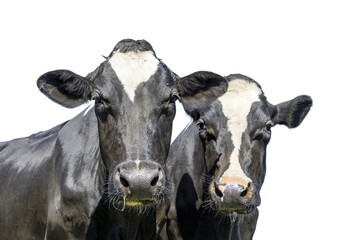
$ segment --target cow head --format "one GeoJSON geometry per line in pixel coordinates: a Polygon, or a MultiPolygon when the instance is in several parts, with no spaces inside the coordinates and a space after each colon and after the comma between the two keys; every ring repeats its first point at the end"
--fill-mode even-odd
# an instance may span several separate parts
{"type": "Polygon", "coordinates": [[[198,119],[199,132],[205,151],[206,174],[208,178],[206,182],[207,200],[212,208],[225,214],[247,214],[260,205],[260,196],[259,192],[264,180],[266,168],[266,147],[270,140],[271,134],[271,128],[278,124],[285,125],[290,128],[298,127],[312,107],[312,99],[308,96],[299,96],[292,100],[276,105],[270,104],[265,97],[259,84],[249,78],[239,74],[228,76],[229,86],[227,92],[214,102],[210,110],[201,114],[198,119]]]}
{"type": "Polygon", "coordinates": [[[172,129],[172,124],[175,114],[175,100],[182,99],[188,103],[188,110],[191,111],[204,101],[201,97],[205,95],[212,96],[217,96],[226,91],[227,83],[226,79],[218,75],[208,72],[197,72],[183,78],[178,77],[161,61],[157,57],[151,45],[144,40],[136,41],[127,39],[119,42],[103,63],[93,72],[84,77],[67,70],[59,70],[46,73],[38,79],[38,87],[47,97],[63,106],[71,108],[78,106],[90,100],[95,100],[94,110],[98,121],[98,128],[101,154],[107,174],[107,193],[114,202],[114,206],[125,207],[125,205],[140,207],[149,205],[162,198],[167,192],[168,187],[163,166],[168,154],[172,129]]]}

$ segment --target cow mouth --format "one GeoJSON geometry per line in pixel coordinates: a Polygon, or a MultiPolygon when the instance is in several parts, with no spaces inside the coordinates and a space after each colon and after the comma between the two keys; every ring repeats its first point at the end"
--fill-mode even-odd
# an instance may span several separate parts
{"type": "Polygon", "coordinates": [[[110,199],[110,202],[111,204],[114,208],[115,209],[122,212],[124,211],[133,210],[141,212],[145,209],[149,209],[156,205],[156,202],[158,202],[154,199],[146,199],[142,200],[128,199],[125,197],[119,197],[115,200],[116,199],[110,199]]]}
{"type": "Polygon", "coordinates": [[[164,201],[167,197],[168,196],[170,191],[163,187],[157,190],[156,193],[151,196],[138,196],[130,194],[125,193],[121,191],[116,192],[111,194],[109,193],[107,197],[107,201],[117,210],[122,211],[128,210],[135,209],[142,211],[141,209],[148,209],[153,207],[157,204],[164,201]]]}
{"type": "Polygon", "coordinates": [[[134,207],[138,207],[145,206],[153,205],[155,201],[153,200],[130,200],[125,202],[126,206],[134,207]]]}
{"type": "Polygon", "coordinates": [[[209,205],[211,209],[212,209],[224,215],[232,215],[236,214],[239,215],[243,215],[248,214],[255,210],[260,204],[257,204],[257,200],[246,203],[234,202],[224,202],[222,199],[218,198],[219,199],[214,199],[210,200],[211,204],[209,205]]]}
{"type": "Polygon", "coordinates": [[[238,205],[226,204],[215,201],[210,200],[208,206],[209,208],[218,213],[225,216],[240,216],[248,214],[253,212],[257,207],[258,206],[254,204],[244,205],[238,205]]]}
{"type": "Polygon", "coordinates": [[[221,197],[216,196],[216,197],[212,196],[209,200],[210,204],[208,205],[211,209],[216,211],[223,215],[228,215],[226,216],[233,215],[243,215],[251,213],[253,211],[260,205],[256,199],[251,199],[253,200],[246,203],[234,200],[232,201],[228,201],[221,197]]]}
{"type": "Polygon", "coordinates": [[[257,208],[254,206],[245,206],[241,208],[232,208],[220,207],[215,209],[220,213],[224,215],[245,215],[250,213],[254,211],[257,208]]]}

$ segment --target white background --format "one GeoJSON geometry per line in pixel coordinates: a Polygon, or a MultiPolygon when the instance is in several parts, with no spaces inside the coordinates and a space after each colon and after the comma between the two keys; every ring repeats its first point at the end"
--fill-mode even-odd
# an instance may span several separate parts
{"type": "MultiPolygon", "coordinates": [[[[279,125],[273,129],[273,137],[268,147],[267,176],[262,191],[262,202],[257,229],[254,239],[360,239],[359,221],[360,207],[359,181],[360,161],[358,152],[360,135],[358,90],[360,73],[360,10],[355,1],[220,1],[180,1],[173,3],[169,1],[27,1],[1,1],[0,6],[0,142],[47,129],[73,117],[86,106],[70,110],[53,103],[37,90],[36,81],[41,74],[54,69],[69,69],[83,76],[95,69],[103,60],[102,55],[107,56],[118,41],[125,38],[146,39],[151,43],[157,54],[180,77],[199,70],[209,70],[220,74],[241,73],[251,77],[260,83],[270,102],[276,104],[302,94],[311,95],[314,101],[313,107],[303,124],[293,130],[279,125]]],[[[176,122],[179,129],[187,120],[180,120],[176,122]]]]}

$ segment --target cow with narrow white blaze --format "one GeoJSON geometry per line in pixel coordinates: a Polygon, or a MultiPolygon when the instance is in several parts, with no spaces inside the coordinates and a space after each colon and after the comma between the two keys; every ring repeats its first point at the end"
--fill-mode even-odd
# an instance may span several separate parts
{"type": "MultiPolygon", "coordinates": [[[[228,83],[223,77],[207,72],[197,72],[183,78],[183,85],[198,83],[192,93],[181,94],[182,84],[174,84],[179,78],[161,61],[157,58],[151,45],[144,40],[136,41],[128,39],[119,42],[108,57],[95,70],[84,77],[67,70],[57,70],[46,73],[38,79],[37,84],[40,90],[52,100],[68,108],[76,107],[92,99],[96,103],[72,119],[49,130],[31,135],[31,136],[0,143],[0,239],[85,239],[91,216],[103,198],[116,208],[139,208],[154,205],[168,194],[168,183],[165,177],[164,166],[169,149],[173,119],[175,114],[175,101],[179,98],[190,101],[205,93],[214,98],[224,92],[228,83]]],[[[195,102],[191,107],[197,107],[195,102]]]]}
{"type": "Polygon", "coordinates": [[[268,102],[259,84],[248,77],[238,74],[226,77],[229,82],[228,91],[211,104],[211,108],[204,112],[196,112],[190,113],[195,120],[179,135],[171,145],[166,168],[170,178],[175,187],[175,191],[170,198],[170,206],[163,206],[158,209],[158,227],[162,228],[164,208],[169,207],[166,220],[167,226],[162,229],[161,235],[163,239],[239,239],[252,239],[255,230],[258,214],[257,208],[260,204],[260,190],[264,180],[266,168],[266,147],[270,140],[272,127],[278,124],[285,125],[290,128],[297,127],[303,120],[312,106],[312,99],[308,96],[303,95],[286,102],[274,105],[268,102]]]}

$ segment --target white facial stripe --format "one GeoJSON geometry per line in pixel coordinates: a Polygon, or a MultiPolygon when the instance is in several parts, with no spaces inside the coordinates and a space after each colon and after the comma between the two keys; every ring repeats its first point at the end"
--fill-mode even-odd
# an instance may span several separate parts
{"type": "Polygon", "coordinates": [[[249,82],[245,80],[240,79],[236,79],[229,82],[229,86],[227,92],[222,96],[219,99],[222,105],[223,113],[227,117],[228,121],[228,129],[231,133],[231,137],[234,147],[234,148],[230,156],[230,165],[228,169],[223,173],[223,176],[241,178],[248,182],[252,182],[246,175],[240,165],[239,160],[239,152],[242,140],[242,133],[246,130],[247,126],[247,116],[250,111],[251,107],[254,102],[259,101],[259,95],[261,94],[261,90],[255,83],[249,82]]]}
{"type": "Polygon", "coordinates": [[[149,51],[143,52],[129,52],[125,53],[119,52],[114,52],[112,56],[109,60],[111,66],[115,72],[118,78],[124,86],[124,89],[127,94],[132,102],[134,103],[135,91],[139,84],[148,80],[156,71],[158,67],[159,60],[154,56],[153,52],[149,51]]]}
{"type": "Polygon", "coordinates": [[[140,160],[138,159],[134,161],[136,162],[134,163],[136,163],[137,169],[139,169],[140,160]]]}

